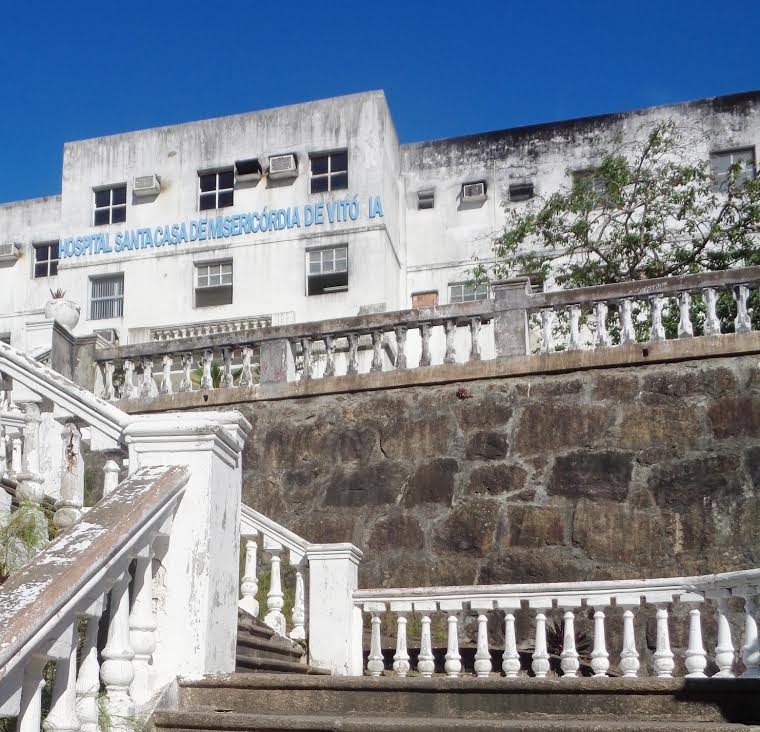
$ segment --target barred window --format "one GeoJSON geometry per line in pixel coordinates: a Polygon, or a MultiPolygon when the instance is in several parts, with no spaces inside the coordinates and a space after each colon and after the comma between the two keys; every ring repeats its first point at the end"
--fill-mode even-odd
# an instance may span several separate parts
{"type": "Polygon", "coordinates": [[[307,255],[307,295],[314,295],[332,292],[345,291],[348,286],[348,265],[347,246],[340,246],[309,251],[307,255]]]}
{"type": "Polygon", "coordinates": [[[310,189],[311,193],[319,193],[348,188],[348,179],[347,150],[337,152],[311,156],[311,164],[310,189]]]}
{"type": "Polygon", "coordinates": [[[483,300],[488,299],[489,295],[488,283],[451,283],[449,286],[449,303],[459,303],[483,300]]]}
{"type": "Polygon", "coordinates": [[[233,300],[233,266],[231,261],[196,264],[195,301],[195,307],[207,307],[231,304],[233,300]]]}
{"type": "Polygon", "coordinates": [[[91,281],[90,314],[90,320],[123,317],[124,283],[123,274],[110,276],[94,278],[91,281]]]}
{"type": "Polygon", "coordinates": [[[43,278],[57,275],[59,260],[59,242],[47,242],[49,243],[34,244],[34,278],[43,278]]]}
{"type": "Polygon", "coordinates": [[[232,169],[203,173],[199,173],[199,211],[228,207],[233,205],[234,197],[234,173],[232,169]]]}
{"type": "Polygon", "coordinates": [[[118,185],[120,186],[107,187],[94,190],[94,225],[98,226],[126,222],[126,185],[118,185]]]}
{"type": "Polygon", "coordinates": [[[713,186],[715,191],[726,191],[729,170],[734,164],[739,164],[740,168],[736,176],[736,183],[741,184],[755,177],[755,157],[753,148],[744,148],[712,153],[710,159],[714,180],[713,186]]]}

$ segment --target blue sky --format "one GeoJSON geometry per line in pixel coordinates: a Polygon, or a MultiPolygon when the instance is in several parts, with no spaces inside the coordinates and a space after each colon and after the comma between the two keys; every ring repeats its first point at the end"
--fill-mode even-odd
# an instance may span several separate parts
{"type": "Polygon", "coordinates": [[[0,35],[2,85],[0,202],[60,192],[62,146],[65,141],[258,109],[378,88],[386,90],[401,141],[412,141],[630,109],[760,88],[760,1],[708,2],[701,0],[637,0],[626,3],[579,0],[430,1],[284,2],[109,1],[33,2],[6,4],[0,35]]]}

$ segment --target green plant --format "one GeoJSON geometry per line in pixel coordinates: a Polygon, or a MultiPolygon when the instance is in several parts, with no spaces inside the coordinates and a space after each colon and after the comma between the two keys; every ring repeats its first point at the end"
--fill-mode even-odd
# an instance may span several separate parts
{"type": "Polygon", "coordinates": [[[50,292],[52,299],[64,299],[66,293],[62,288],[58,288],[54,290],[50,288],[50,292]]]}
{"type": "MultiPolygon", "coordinates": [[[[214,388],[220,388],[223,372],[221,365],[214,360],[211,365],[211,371],[212,383],[214,388]]],[[[203,375],[203,368],[199,367],[191,372],[191,380],[195,385],[200,385],[203,375]]],[[[232,370],[233,383],[237,379],[242,371],[242,368],[236,368],[232,370]]],[[[258,366],[252,366],[252,369],[257,373],[258,366]]]]}
{"type": "Polygon", "coordinates": [[[49,538],[49,527],[39,505],[33,502],[25,501],[20,504],[19,508],[8,516],[5,524],[0,527],[0,583],[6,579],[10,574],[29,560],[49,538]]]}

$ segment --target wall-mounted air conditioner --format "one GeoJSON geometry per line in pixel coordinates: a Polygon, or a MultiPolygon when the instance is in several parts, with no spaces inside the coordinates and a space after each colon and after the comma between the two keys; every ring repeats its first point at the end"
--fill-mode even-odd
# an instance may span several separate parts
{"type": "Polygon", "coordinates": [[[257,157],[248,159],[235,161],[234,165],[235,169],[235,177],[238,182],[255,182],[261,179],[262,173],[261,165],[257,157]]]}
{"type": "Polygon", "coordinates": [[[135,176],[133,183],[133,195],[140,197],[154,196],[159,194],[160,190],[160,180],[156,174],[145,176],[135,176]]]}
{"type": "Polygon", "coordinates": [[[461,196],[462,200],[466,202],[474,202],[486,200],[486,185],[484,181],[479,182],[467,183],[463,184],[461,196]]]}
{"type": "Polygon", "coordinates": [[[0,244],[0,264],[13,264],[20,257],[21,251],[21,244],[14,242],[5,242],[0,244]]]}
{"type": "Polygon", "coordinates": [[[269,161],[269,178],[274,179],[293,178],[298,176],[296,155],[292,154],[286,154],[284,155],[270,156],[269,161]]]}

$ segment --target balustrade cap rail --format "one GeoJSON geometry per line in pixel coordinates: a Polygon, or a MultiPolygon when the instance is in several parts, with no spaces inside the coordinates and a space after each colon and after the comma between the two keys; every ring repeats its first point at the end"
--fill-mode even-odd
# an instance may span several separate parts
{"type": "Polygon", "coordinates": [[[260,533],[264,536],[279,543],[291,552],[291,558],[300,563],[309,546],[309,542],[266,516],[244,504],[241,504],[241,536],[245,537],[260,533]]]}
{"type": "MultiPolygon", "coordinates": [[[[706,288],[715,288],[760,282],[760,265],[751,267],[707,272],[643,280],[639,280],[581,288],[530,294],[526,295],[527,310],[532,310],[550,307],[555,308],[575,304],[583,304],[628,298],[643,299],[653,296],[672,294],[687,291],[696,291],[706,288]]],[[[524,305],[515,305],[515,309],[524,305]]]]}
{"type": "Polygon", "coordinates": [[[516,584],[438,587],[360,589],[353,594],[354,604],[406,601],[433,601],[510,598],[526,599],[541,597],[581,596],[586,597],[613,595],[617,593],[631,595],[658,592],[672,592],[676,594],[711,591],[745,586],[760,587],[760,568],[732,572],[685,577],[604,581],[568,582],[537,584],[516,584]]]}
{"type": "Polygon", "coordinates": [[[0,683],[22,664],[41,644],[56,640],[65,625],[71,623],[71,614],[93,602],[109,589],[110,583],[127,570],[130,559],[149,543],[172,513],[182,495],[190,474],[187,466],[156,466],[142,468],[128,478],[19,571],[11,575],[0,588],[0,683]]]}
{"type": "Polygon", "coordinates": [[[201,337],[183,338],[170,341],[153,341],[137,344],[98,349],[95,356],[98,362],[128,358],[133,359],[232,346],[242,346],[280,339],[295,341],[305,337],[319,339],[325,336],[345,337],[350,334],[365,335],[377,330],[390,331],[399,326],[414,328],[426,323],[436,324],[453,319],[460,323],[467,323],[471,317],[480,317],[483,322],[489,322],[494,316],[494,301],[490,299],[466,303],[436,306],[301,323],[265,327],[227,333],[210,334],[201,337]]]}

